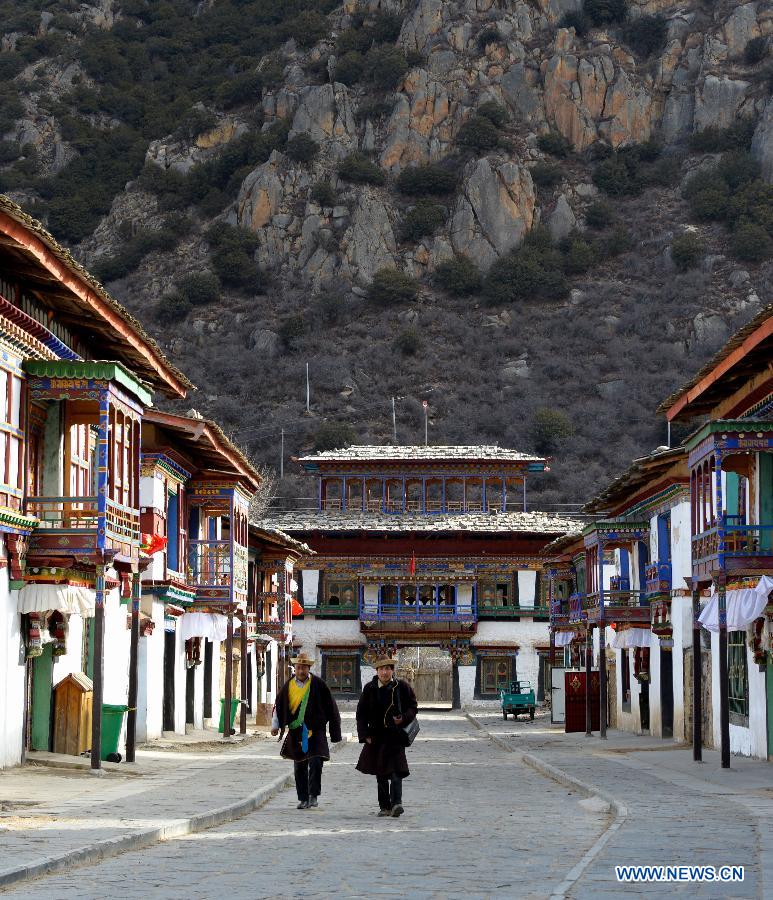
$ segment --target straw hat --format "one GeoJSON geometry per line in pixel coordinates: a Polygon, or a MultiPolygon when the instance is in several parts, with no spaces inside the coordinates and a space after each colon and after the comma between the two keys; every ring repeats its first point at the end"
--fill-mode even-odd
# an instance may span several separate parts
{"type": "Polygon", "coordinates": [[[300,652],[300,653],[291,659],[291,663],[295,666],[300,665],[306,665],[311,667],[317,661],[312,657],[303,651],[300,652]]]}
{"type": "Polygon", "coordinates": [[[374,668],[377,669],[383,666],[391,666],[394,670],[397,665],[397,660],[392,658],[388,656],[384,656],[377,658],[374,664],[374,668]]]}

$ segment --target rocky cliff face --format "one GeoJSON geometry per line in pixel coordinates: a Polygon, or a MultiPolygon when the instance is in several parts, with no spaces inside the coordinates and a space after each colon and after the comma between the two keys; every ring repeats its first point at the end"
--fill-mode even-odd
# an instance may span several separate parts
{"type": "MultiPolygon", "coordinates": [[[[547,490],[546,499],[581,498],[618,463],[663,441],[651,409],[726,337],[732,324],[770,298],[770,263],[740,265],[729,256],[723,227],[692,220],[679,191],[691,174],[719,158],[686,151],[690,135],[747,120],[756,122],[751,148],[767,181],[773,181],[773,102],[764,65],[743,59],[750,40],[773,40],[773,5],[765,2],[704,4],[680,0],[636,0],[628,5],[629,22],[662,15],[666,32],[654,55],[635,54],[620,27],[590,28],[580,36],[565,16],[581,13],[582,0],[347,0],[328,15],[329,33],[301,48],[292,37],[281,47],[283,74],[252,101],[226,113],[200,103],[212,121],[195,136],[157,135],[146,144],[145,168],[187,176],[226,154],[260,122],[264,132],[283,119],[290,139],[306,135],[319,145],[315,158],[300,162],[281,145],[229,187],[220,213],[193,211],[193,229],[172,249],[149,252],[112,289],[141,315],[152,316],[160,297],[181,274],[210,268],[206,230],[213,222],[242,226],[256,236],[255,258],[270,280],[267,291],[248,298],[224,291],[217,305],[197,307],[170,329],[159,319],[154,328],[204,389],[197,404],[231,421],[237,437],[267,459],[274,460],[276,434],[285,425],[297,448],[308,444],[324,418],[350,422],[363,439],[389,438],[388,397],[407,397],[401,439],[410,439],[419,422],[418,399],[431,397],[435,440],[495,440],[529,447],[539,441],[534,412],[545,407],[564,411],[575,437],[553,445],[570,460],[547,490]],[[600,198],[592,178],[594,159],[652,139],[662,142],[677,172],[674,184],[609,201],[628,234],[627,252],[576,272],[568,300],[489,309],[476,295],[459,301],[436,291],[432,276],[441,263],[463,253],[484,272],[519,246],[536,225],[545,224],[557,242],[585,227],[589,205],[600,198]],[[337,80],[340,34],[380,11],[402,17],[395,44],[410,62],[393,90],[377,92],[363,81],[349,86],[337,80]],[[401,224],[417,201],[395,191],[395,180],[406,168],[443,162],[459,174],[456,192],[440,199],[445,219],[430,235],[406,240],[401,224]],[[363,299],[376,271],[396,267],[422,282],[419,301],[384,312],[363,299]],[[490,100],[505,109],[508,118],[497,146],[462,152],[459,133],[490,100]],[[701,264],[686,276],[675,269],[669,249],[675,235],[695,233],[706,246],[701,264]],[[338,175],[340,162],[354,152],[367,155],[381,169],[383,183],[357,184],[338,175]],[[311,360],[317,399],[310,419],[302,417],[303,368],[311,360]],[[569,155],[559,163],[539,147],[542,134],[564,139],[569,155]],[[414,334],[413,352],[393,340],[407,331],[414,334]],[[329,180],[329,197],[316,200],[313,187],[329,180]],[[559,172],[550,181],[539,177],[547,162],[559,172]],[[292,336],[283,326],[290,316],[301,322],[292,336]]],[[[157,227],[164,215],[157,196],[139,181],[127,183],[94,233],[77,248],[87,263],[98,263],[130,234],[157,227]]],[[[62,172],[78,152],[40,89],[26,91],[23,114],[6,137],[35,147],[45,173],[62,172]]],[[[16,75],[17,82],[36,78],[50,98],[93,83],[76,60],[61,53],[16,75]]],[[[109,30],[126,16],[118,0],[80,5],[92,28],[109,30]]],[[[15,193],[23,203],[36,199],[22,184],[15,193]]],[[[15,34],[5,34],[2,48],[14,49],[15,34]]]]}

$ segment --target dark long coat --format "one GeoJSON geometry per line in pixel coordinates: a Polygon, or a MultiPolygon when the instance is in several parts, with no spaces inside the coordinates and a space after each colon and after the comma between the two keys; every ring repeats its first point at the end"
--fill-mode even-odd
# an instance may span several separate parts
{"type": "Polygon", "coordinates": [[[357,707],[356,716],[359,742],[364,744],[356,768],[365,774],[385,777],[396,773],[405,778],[410,774],[406,758],[403,726],[408,724],[417,716],[417,699],[412,687],[403,680],[396,680],[385,687],[380,686],[376,675],[364,688],[357,707]],[[393,717],[398,714],[398,708],[402,711],[403,721],[402,726],[394,726],[393,717]],[[366,738],[371,738],[371,743],[366,743],[366,738]]]}
{"type": "MultiPolygon", "coordinates": [[[[289,730],[279,754],[284,758],[300,761],[314,757],[320,757],[325,760],[330,759],[330,754],[325,727],[329,724],[331,742],[336,743],[342,740],[340,714],[336,703],[326,683],[320,677],[310,674],[311,683],[304,721],[310,733],[308,744],[308,751],[304,753],[302,747],[302,727],[289,730]]],[[[276,713],[280,728],[288,728],[297,716],[290,711],[289,698],[289,680],[282,688],[276,700],[276,713]]]]}

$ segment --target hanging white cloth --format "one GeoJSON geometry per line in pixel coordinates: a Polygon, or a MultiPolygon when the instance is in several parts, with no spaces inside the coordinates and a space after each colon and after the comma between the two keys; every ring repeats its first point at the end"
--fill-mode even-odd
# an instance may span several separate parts
{"type": "MultiPolygon", "coordinates": [[[[726,593],[727,627],[728,631],[734,631],[743,630],[756,619],[761,616],[767,604],[769,595],[773,588],[773,578],[763,575],[755,587],[729,590],[726,593]]],[[[713,587],[713,592],[708,602],[699,616],[699,622],[707,630],[715,633],[719,632],[718,609],[718,595],[713,587]]]]}
{"type": "Polygon", "coordinates": [[[32,583],[24,586],[19,592],[18,609],[19,613],[42,612],[55,610],[68,614],[78,614],[84,617],[94,617],[96,591],[83,586],[75,586],[64,584],[40,584],[32,583]]]}
{"type": "Polygon", "coordinates": [[[563,631],[561,632],[556,632],[554,636],[554,647],[561,647],[568,646],[577,635],[574,631],[563,631]]]}
{"type": "Polygon", "coordinates": [[[319,577],[320,574],[318,570],[303,570],[302,582],[303,604],[306,609],[316,608],[318,599],[319,577]]]}
{"type": "Polygon", "coordinates": [[[181,636],[183,640],[198,637],[220,642],[225,641],[227,636],[227,616],[220,614],[216,614],[196,612],[187,612],[182,616],[181,629],[181,636]]]}
{"type": "Polygon", "coordinates": [[[650,647],[652,644],[652,634],[649,629],[641,628],[630,628],[623,630],[614,632],[609,645],[614,649],[624,649],[650,647]]]}

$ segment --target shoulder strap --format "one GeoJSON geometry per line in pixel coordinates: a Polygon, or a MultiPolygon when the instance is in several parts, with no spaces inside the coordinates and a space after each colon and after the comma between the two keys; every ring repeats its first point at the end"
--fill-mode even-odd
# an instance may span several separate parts
{"type": "Polygon", "coordinates": [[[304,693],[296,718],[289,726],[290,729],[294,729],[299,727],[304,723],[305,715],[309,697],[311,692],[311,680],[309,680],[309,684],[304,693]]]}
{"type": "Polygon", "coordinates": [[[396,679],[396,684],[395,688],[397,693],[397,706],[398,716],[402,716],[402,711],[400,691],[400,681],[396,679]]]}

